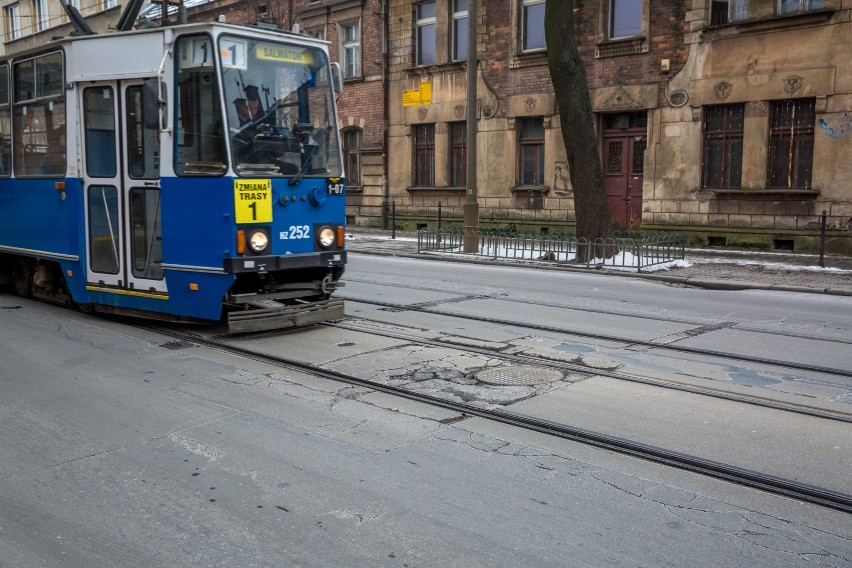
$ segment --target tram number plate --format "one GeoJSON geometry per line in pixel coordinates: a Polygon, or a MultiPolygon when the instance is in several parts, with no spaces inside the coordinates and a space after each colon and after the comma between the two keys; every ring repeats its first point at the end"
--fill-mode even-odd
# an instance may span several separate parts
{"type": "Polygon", "coordinates": [[[254,223],[266,223],[272,221],[272,185],[270,179],[236,179],[234,183],[235,220],[237,224],[254,223]]]}
{"type": "Polygon", "coordinates": [[[310,238],[310,225],[303,225],[299,226],[290,226],[288,230],[279,232],[279,240],[291,240],[306,239],[310,238]]]}
{"type": "Polygon", "coordinates": [[[327,191],[327,195],[344,195],[344,183],[338,178],[332,178],[328,180],[327,191]]]}

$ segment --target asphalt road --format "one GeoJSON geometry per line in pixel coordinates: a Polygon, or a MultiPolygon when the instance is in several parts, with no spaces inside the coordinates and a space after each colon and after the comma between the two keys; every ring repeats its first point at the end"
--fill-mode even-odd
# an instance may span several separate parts
{"type": "MultiPolygon", "coordinates": [[[[61,566],[409,566],[774,566],[851,566],[852,546],[847,516],[479,420],[452,421],[436,410],[200,348],[171,349],[168,337],[37,303],[1,296],[0,309],[0,475],[0,567],[61,566]]],[[[317,353],[340,339],[339,330],[327,329],[324,342],[314,343],[317,353]]]]}

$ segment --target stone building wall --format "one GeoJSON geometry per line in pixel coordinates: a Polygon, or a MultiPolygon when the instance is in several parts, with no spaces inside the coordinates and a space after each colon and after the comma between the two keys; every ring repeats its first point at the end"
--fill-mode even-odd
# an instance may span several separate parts
{"type": "Polygon", "coordinates": [[[775,16],[773,3],[752,2],[748,20],[721,26],[708,26],[709,3],[697,2],[688,14],[689,31],[683,37],[690,50],[687,64],[670,81],[665,91],[671,102],[682,103],[678,108],[671,104],[662,110],[654,142],[654,151],[646,156],[646,166],[658,174],[645,182],[643,227],[676,230],[694,235],[696,242],[815,251],[823,211],[827,214],[828,251],[852,253],[849,231],[852,227],[852,103],[850,63],[852,52],[852,27],[849,8],[829,0],[823,9],[782,17],[775,16]],[[813,155],[810,187],[789,189],[773,187],[767,179],[771,108],[774,102],[813,100],[816,114],[813,132],[813,155]],[[709,106],[744,104],[742,181],[740,187],[730,189],[708,188],[702,179],[703,118],[709,106]]]}

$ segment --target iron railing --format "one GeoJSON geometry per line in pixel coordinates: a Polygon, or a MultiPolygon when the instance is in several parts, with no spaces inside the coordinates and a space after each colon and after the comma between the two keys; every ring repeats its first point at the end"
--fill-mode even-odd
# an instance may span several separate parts
{"type": "MultiPolygon", "coordinates": [[[[684,239],[682,235],[666,233],[648,236],[635,236],[590,240],[569,235],[503,233],[487,230],[476,230],[474,234],[478,252],[468,253],[495,259],[499,258],[560,263],[569,263],[576,266],[629,269],[639,270],[684,259],[684,239]]],[[[461,229],[423,229],[418,232],[418,252],[434,252],[464,254],[465,237],[472,234],[461,229]]]]}

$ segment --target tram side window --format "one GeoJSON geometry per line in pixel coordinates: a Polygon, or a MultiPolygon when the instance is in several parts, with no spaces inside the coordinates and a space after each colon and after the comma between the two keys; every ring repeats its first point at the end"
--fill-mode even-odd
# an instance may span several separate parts
{"type": "Polygon", "coordinates": [[[114,92],[112,87],[106,86],[85,88],[84,95],[84,112],[86,163],[87,173],[92,177],[111,178],[117,175],[116,140],[116,123],[114,107],[114,92]]]}
{"type": "Polygon", "coordinates": [[[64,140],[66,117],[63,58],[61,52],[52,52],[15,63],[13,68],[14,100],[13,141],[14,167],[17,175],[24,177],[55,177],[64,175],[67,167],[64,140]]]}
{"type": "Polygon", "coordinates": [[[0,66],[0,177],[7,177],[11,175],[12,156],[11,135],[11,113],[9,83],[9,67],[6,63],[0,66]]]}
{"type": "Polygon", "coordinates": [[[226,144],[221,114],[219,89],[215,74],[213,44],[208,36],[190,36],[180,38],[177,45],[178,74],[177,81],[177,125],[178,143],[176,148],[175,169],[179,175],[223,175],[227,169],[226,144]]]}
{"type": "Polygon", "coordinates": [[[132,86],[127,89],[126,119],[128,155],[128,166],[130,177],[134,179],[155,179],[159,178],[160,152],[159,128],[147,126],[143,116],[145,111],[143,103],[143,88],[139,86],[132,86]]]}

